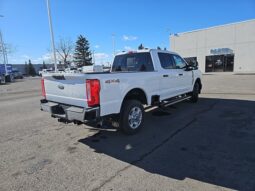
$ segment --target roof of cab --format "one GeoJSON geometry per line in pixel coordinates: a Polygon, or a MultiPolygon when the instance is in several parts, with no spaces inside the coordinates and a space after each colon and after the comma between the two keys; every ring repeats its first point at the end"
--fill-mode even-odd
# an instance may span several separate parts
{"type": "Polygon", "coordinates": [[[170,51],[166,50],[162,50],[154,49],[144,48],[146,49],[139,50],[135,50],[123,51],[116,54],[116,56],[121,55],[135,53],[152,52],[159,52],[166,53],[177,54],[177,53],[170,51]]]}

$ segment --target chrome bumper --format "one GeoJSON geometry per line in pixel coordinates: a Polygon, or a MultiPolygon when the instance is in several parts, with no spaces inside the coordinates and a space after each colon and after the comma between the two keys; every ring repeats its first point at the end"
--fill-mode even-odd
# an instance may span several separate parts
{"type": "Polygon", "coordinates": [[[84,108],[68,105],[63,104],[59,103],[51,102],[44,99],[45,100],[41,100],[41,110],[50,113],[52,117],[62,119],[64,119],[70,122],[76,122],[74,121],[84,122],[98,119],[100,116],[100,109],[99,107],[91,108],[84,108]]]}

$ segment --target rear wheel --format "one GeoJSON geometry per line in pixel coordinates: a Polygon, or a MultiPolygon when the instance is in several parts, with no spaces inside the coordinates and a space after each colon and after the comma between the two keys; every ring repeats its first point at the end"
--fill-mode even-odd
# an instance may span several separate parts
{"type": "Polygon", "coordinates": [[[142,104],[139,101],[135,100],[128,100],[123,103],[120,119],[120,129],[126,134],[134,134],[140,130],[143,126],[144,118],[144,108],[142,104]]]}
{"type": "Polygon", "coordinates": [[[6,82],[9,82],[7,83],[12,82],[14,81],[14,79],[13,75],[10,75],[6,76],[6,82]]]}
{"type": "Polygon", "coordinates": [[[190,100],[192,103],[196,103],[198,100],[199,96],[200,86],[198,82],[197,81],[194,85],[193,90],[191,93],[191,97],[190,100]]]}

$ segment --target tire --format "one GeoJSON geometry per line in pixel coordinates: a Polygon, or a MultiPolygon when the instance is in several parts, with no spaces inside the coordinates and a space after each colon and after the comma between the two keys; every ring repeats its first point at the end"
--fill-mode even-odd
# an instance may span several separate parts
{"type": "Polygon", "coordinates": [[[198,82],[197,81],[194,85],[193,90],[191,93],[191,97],[190,100],[192,103],[196,103],[198,101],[199,97],[200,86],[198,82]]]}
{"type": "Polygon", "coordinates": [[[0,81],[0,84],[5,84],[6,83],[5,76],[3,75],[0,81]]]}
{"type": "Polygon", "coordinates": [[[144,108],[142,104],[139,101],[135,100],[126,100],[128,101],[124,101],[121,111],[120,118],[120,128],[123,133],[130,135],[137,133],[143,126],[144,120],[144,108]]]}
{"type": "Polygon", "coordinates": [[[10,83],[14,81],[14,77],[12,75],[8,75],[7,77],[6,75],[6,82],[10,83]]]}

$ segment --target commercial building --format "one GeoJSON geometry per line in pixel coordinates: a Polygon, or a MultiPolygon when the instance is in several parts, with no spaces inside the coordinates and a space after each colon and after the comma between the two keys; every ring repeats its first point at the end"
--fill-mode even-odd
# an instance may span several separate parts
{"type": "Polygon", "coordinates": [[[234,23],[218,26],[197,30],[170,35],[170,49],[173,51],[178,53],[184,57],[188,62],[197,61],[199,65],[200,70],[204,73],[213,72],[223,72],[246,73],[255,73],[255,19],[234,23]]]}

